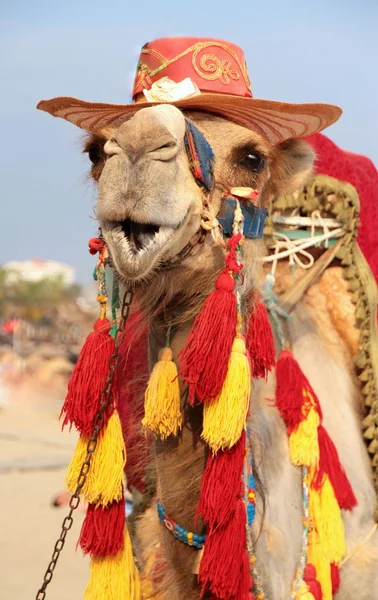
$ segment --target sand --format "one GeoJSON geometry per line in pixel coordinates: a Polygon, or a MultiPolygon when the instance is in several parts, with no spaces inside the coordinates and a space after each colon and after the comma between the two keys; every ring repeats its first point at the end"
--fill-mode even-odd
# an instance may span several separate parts
{"type": "MultiPolygon", "coordinates": [[[[34,600],[40,586],[56,540],[60,532],[61,523],[67,511],[67,507],[54,508],[51,504],[52,498],[64,488],[65,468],[69,461],[76,441],[75,434],[61,433],[58,418],[61,402],[61,393],[37,390],[28,385],[22,384],[8,391],[6,404],[0,407],[0,600],[34,600]]],[[[84,514],[77,511],[73,527],[68,534],[65,546],[46,596],[47,600],[74,600],[82,598],[88,575],[88,560],[75,548],[84,514]]]]}

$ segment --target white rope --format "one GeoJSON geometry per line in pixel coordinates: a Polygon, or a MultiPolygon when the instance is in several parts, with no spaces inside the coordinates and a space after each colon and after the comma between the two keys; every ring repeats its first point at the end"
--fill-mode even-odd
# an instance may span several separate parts
{"type": "MultiPolygon", "coordinates": [[[[329,229],[325,221],[326,220],[322,218],[319,210],[317,210],[312,212],[311,217],[312,222],[311,227],[311,235],[314,236],[317,223],[319,224],[319,226],[323,228],[323,233],[325,234],[329,232],[329,229]]],[[[328,247],[328,239],[327,239],[324,244],[327,249],[328,247]]]]}
{"type": "Polygon", "coordinates": [[[275,264],[278,260],[289,257],[293,257],[292,261],[304,268],[309,268],[314,264],[304,263],[299,259],[298,254],[301,254],[309,259],[310,255],[313,262],[313,257],[308,253],[302,252],[306,249],[317,245],[331,238],[339,238],[344,236],[345,232],[341,227],[318,236],[316,235],[305,239],[291,240],[283,234],[276,232],[272,233],[274,237],[281,237],[285,239],[281,240],[278,240],[275,246],[275,252],[273,255],[264,257],[260,260],[264,263],[272,262],[275,269],[275,264]],[[280,247],[284,247],[288,249],[279,252],[280,247]]]}
{"type": "MultiPolygon", "coordinates": [[[[272,218],[273,223],[277,225],[285,225],[294,226],[295,228],[302,227],[308,227],[312,225],[313,221],[312,217],[301,217],[296,215],[293,210],[293,212],[290,216],[286,215],[274,215],[272,218]]],[[[341,222],[334,219],[322,218],[322,222],[330,229],[334,229],[339,228],[343,225],[341,222]]]]}
{"type": "MultiPolygon", "coordinates": [[[[297,265],[303,269],[308,269],[312,267],[314,263],[314,259],[312,255],[304,250],[298,250],[297,246],[298,242],[297,240],[297,244],[292,240],[284,234],[280,232],[274,232],[274,236],[282,239],[277,239],[276,243],[275,243],[272,268],[271,273],[275,274],[276,269],[279,258],[279,251],[283,249],[293,250],[292,254],[289,257],[289,264],[292,268],[292,266],[297,265]],[[300,256],[307,259],[306,263],[300,256]]],[[[300,239],[299,242],[303,242],[300,239]]]]}

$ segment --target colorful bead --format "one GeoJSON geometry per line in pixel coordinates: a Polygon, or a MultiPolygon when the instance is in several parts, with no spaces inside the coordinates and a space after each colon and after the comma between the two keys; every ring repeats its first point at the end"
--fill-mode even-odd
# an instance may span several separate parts
{"type": "Polygon", "coordinates": [[[180,541],[198,549],[202,549],[205,541],[206,537],[205,535],[201,536],[192,532],[189,532],[175,522],[173,518],[168,516],[160,500],[157,504],[157,510],[160,523],[164,525],[173,536],[180,541]]]}
{"type": "Polygon", "coordinates": [[[247,513],[248,525],[251,526],[255,517],[256,509],[256,502],[255,479],[252,473],[252,457],[249,457],[249,461],[248,468],[249,469],[248,478],[247,509],[247,513]]]}

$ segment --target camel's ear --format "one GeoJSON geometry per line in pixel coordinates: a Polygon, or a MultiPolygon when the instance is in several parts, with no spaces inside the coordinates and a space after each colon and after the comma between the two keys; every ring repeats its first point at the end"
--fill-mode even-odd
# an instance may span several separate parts
{"type": "Polygon", "coordinates": [[[270,157],[270,179],[268,184],[269,192],[275,195],[292,193],[294,191],[302,187],[312,172],[315,156],[315,152],[309,144],[301,140],[292,139],[284,142],[276,146],[270,157]]]}

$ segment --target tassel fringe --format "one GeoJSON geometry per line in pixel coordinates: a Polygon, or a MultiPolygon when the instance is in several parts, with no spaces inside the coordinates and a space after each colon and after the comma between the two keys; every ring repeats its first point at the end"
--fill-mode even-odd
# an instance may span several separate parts
{"type": "MultiPolygon", "coordinates": [[[[211,528],[208,532],[199,571],[199,581],[202,586],[202,594],[206,590],[210,590],[214,597],[220,600],[248,600],[248,588],[240,591],[240,581],[245,582],[244,572],[246,565],[244,558],[246,543],[246,516],[243,500],[239,499],[236,504],[234,517],[228,520],[226,524],[222,526],[211,528]]],[[[249,581],[249,565],[247,565],[248,571],[248,583],[249,581]]]]}
{"type": "Polygon", "coordinates": [[[298,466],[317,466],[319,461],[318,428],[320,422],[319,415],[312,406],[311,406],[306,418],[300,422],[298,426],[291,434],[289,438],[290,451],[290,455],[292,463],[298,466]]]}
{"type": "Polygon", "coordinates": [[[275,351],[274,340],[271,326],[269,320],[267,310],[264,304],[261,300],[257,300],[254,310],[250,315],[248,320],[246,334],[246,340],[247,350],[252,362],[252,374],[254,378],[267,378],[268,372],[272,369],[275,364],[275,351]]]}
{"type": "MultiPolygon", "coordinates": [[[[74,424],[80,434],[89,437],[93,430],[93,420],[100,407],[100,397],[107,377],[110,358],[114,351],[114,340],[109,334],[111,326],[108,319],[98,319],[95,323],[93,332],[89,334],[83,346],[73,373],[69,382],[67,395],[61,411],[61,418],[63,417],[62,427],[74,424]]],[[[113,400],[104,416],[106,422],[113,410],[113,406],[117,404],[117,386],[114,382],[112,389],[113,400]]]]}
{"type": "Polygon", "coordinates": [[[205,470],[202,474],[200,492],[200,499],[197,508],[196,517],[197,519],[201,514],[205,523],[211,523],[215,526],[222,525],[231,518],[235,509],[235,500],[240,493],[245,452],[246,436],[244,430],[240,439],[230,450],[220,451],[215,454],[209,453],[205,470]]]}
{"type": "Polygon", "coordinates": [[[145,396],[145,416],[141,423],[149,429],[157,436],[164,440],[171,435],[177,435],[182,427],[182,417],[180,403],[180,393],[177,369],[176,365],[172,359],[172,353],[171,349],[167,347],[160,351],[159,360],[155,365],[151,374],[145,396]]]}
{"type": "Polygon", "coordinates": [[[337,450],[329,435],[323,426],[319,426],[318,432],[320,455],[319,468],[314,479],[313,485],[317,490],[321,487],[325,474],[327,474],[335,493],[340,508],[346,510],[350,510],[357,505],[357,500],[346,474],[340,462],[337,450]]]}
{"type": "Polygon", "coordinates": [[[125,528],[124,541],[124,548],[114,557],[95,557],[91,558],[90,577],[84,596],[84,600],[141,600],[141,586],[138,572],[134,562],[130,537],[125,528]]]}
{"type": "MultiPolygon", "coordinates": [[[[126,460],[126,451],[119,417],[116,411],[110,418],[104,430],[100,433],[96,449],[91,458],[91,463],[86,482],[82,490],[83,497],[90,503],[106,506],[114,501],[121,501],[123,494],[123,479],[126,460]]],[[[86,458],[88,438],[81,436],[77,443],[74,455],[68,467],[66,478],[66,482],[69,492],[75,493],[81,468],[86,458]]]]}
{"type": "Polygon", "coordinates": [[[195,320],[185,345],[180,354],[181,368],[180,374],[185,382],[189,385],[189,402],[193,405],[196,399],[201,402],[208,401],[218,396],[226,376],[230,354],[236,328],[236,298],[234,292],[235,283],[233,278],[226,270],[216,280],[215,289],[207,298],[201,311],[195,320]]]}
{"type": "Polygon", "coordinates": [[[225,381],[219,396],[213,400],[206,402],[204,408],[202,437],[214,452],[233,447],[240,438],[245,426],[246,419],[249,408],[251,380],[249,361],[246,355],[246,349],[244,341],[240,338],[235,338],[229,362],[229,366],[225,381]]]}
{"type": "Polygon", "coordinates": [[[124,546],[125,501],[122,494],[122,499],[118,502],[114,501],[106,507],[101,506],[97,507],[93,504],[88,505],[86,516],[80,533],[79,544],[84,554],[90,554],[97,557],[115,556],[124,546]]]}
{"type": "Polygon", "coordinates": [[[319,492],[311,488],[309,496],[309,510],[310,518],[316,525],[322,551],[327,558],[329,562],[339,565],[346,552],[345,535],[343,522],[341,516],[341,512],[328,476],[326,476],[319,492]]]}
{"type": "MultiPolygon", "coordinates": [[[[304,397],[303,396],[303,391],[309,392],[315,402],[316,396],[309,383],[290,350],[283,350],[280,355],[276,367],[277,386],[276,391],[276,405],[285,422],[289,435],[307,415],[302,409],[304,397]]],[[[319,403],[316,401],[316,409],[321,419],[322,417],[319,403]]]]}

